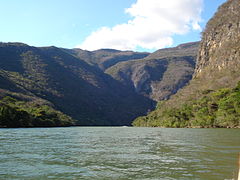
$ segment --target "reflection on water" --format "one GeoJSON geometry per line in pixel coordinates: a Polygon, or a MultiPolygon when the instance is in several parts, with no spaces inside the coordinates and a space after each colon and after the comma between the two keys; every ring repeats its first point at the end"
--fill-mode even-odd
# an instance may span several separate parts
{"type": "Polygon", "coordinates": [[[73,128],[42,128],[30,129],[0,129],[0,179],[105,179],[170,179],[180,179],[184,180],[189,179],[204,179],[211,180],[236,178],[237,174],[237,159],[240,148],[240,129],[167,129],[155,128],[101,127],[75,127],[73,128]]]}

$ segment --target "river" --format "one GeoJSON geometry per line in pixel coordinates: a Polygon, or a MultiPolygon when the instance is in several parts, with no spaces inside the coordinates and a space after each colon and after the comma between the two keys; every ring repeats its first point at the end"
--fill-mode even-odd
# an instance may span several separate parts
{"type": "Polygon", "coordinates": [[[186,180],[190,179],[209,180],[229,180],[237,177],[238,167],[238,154],[240,150],[240,129],[175,129],[153,128],[115,127],[72,127],[68,128],[36,128],[0,129],[0,180],[11,179],[22,179],[27,180],[34,179],[58,179],[115,180],[141,179],[156,180],[186,180]]]}

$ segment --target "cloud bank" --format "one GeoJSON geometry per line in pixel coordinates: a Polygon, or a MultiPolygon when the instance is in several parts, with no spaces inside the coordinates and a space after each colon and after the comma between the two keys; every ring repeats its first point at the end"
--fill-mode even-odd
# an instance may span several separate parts
{"type": "Polygon", "coordinates": [[[94,50],[104,48],[109,48],[123,50],[136,50],[137,48],[152,49],[157,49],[173,45],[173,35],[182,35],[187,33],[193,30],[201,30],[199,23],[201,20],[201,13],[203,4],[203,0],[137,0],[131,7],[126,9],[125,12],[131,15],[133,18],[126,23],[117,25],[113,27],[102,27],[96,31],[91,33],[84,41],[84,42],[76,47],[88,50],[94,50]]]}

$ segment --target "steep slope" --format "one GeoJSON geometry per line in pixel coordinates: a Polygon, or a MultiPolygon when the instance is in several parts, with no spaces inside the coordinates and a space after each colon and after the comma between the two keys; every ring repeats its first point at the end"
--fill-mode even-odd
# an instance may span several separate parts
{"type": "MultiPolygon", "coordinates": [[[[182,100],[178,102],[184,102],[189,99],[199,97],[201,97],[203,92],[220,89],[221,88],[234,88],[240,80],[240,42],[240,2],[237,0],[229,0],[221,6],[219,8],[212,19],[207,23],[205,30],[202,34],[202,40],[200,44],[195,72],[194,73],[194,77],[191,82],[187,87],[180,91],[178,95],[182,100]]],[[[173,104],[177,104],[174,101],[173,104]]]]}
{"type": "Polygon", "coordinates": [[[196,69],[193,78],[190,82],[190,84],[181,90],[168,101],[159,103],[158,108],[147,116],[139,118],[135,121],[135,125],[182,127],[191,126],[210,127],[214,127],[218,126],[223,127],[239,127],[240,125],[239,85],[236,83],[240,81],[240,0],[229,0],[222,5],[214,16],[208,23],[204,32],[203,35],[198,54],[196,69]]]}
{"type": "Polygon", "coordinates": [[[152,107],[152,101],[138,95],[132,91],[126,88],[109,76],[105,74],[96,67],[92,66],[59,48],[53,47],[37,48],[18,43],[0,43],[0,81],[1,79],[0,88],[11,91],[41,98],[51,102],[55,108],[63,112],[77,120],[77,125],[129,125],[132,120],[139,115],[142,114],[152,107]]]}
{"type": "Polygon", "coordinates": [[[64,49],[65,51],[70,53],[75,56],[83,60],[89,64],[99,68],[104,71],[105,70],[110,67],[118,63],[119,62],[127,61],[137,59],[141,59],[149,55],[149,53],[144,53],[129,51],[122,51],[111,49],[102,49],[94,51],[89,51],[78,49],[64,49]]]}
{"type": "Polygon", "coordinates": [[[20,101],[11,97],[7,96],[6,96],[0,100],[0,127],[14,128],[23,127],[53,127],[60,126],[62,127],[74,125],[74,121],[69,117],[62,113],[53,109],[51,106],[46,105],[42,105],[33,101],[20,101]]]}
{"type": "Polygon", "coordinates": [[[205,79],[206,77],[213,80],[208,85],[211,89],[216,85],[221,87],[228,86],[235,86],[240,79],[238,74],[240,65],[240,27],[240,2],[237,0],[230,0],[221,6],[218,11],[215,15],[208,23],[204,32],[198,55],[198,61],[195,73],[195,79],[205,79]],[[229,72],[229,75],[225,74],[229,72]],[[217,80],[217,83],[213,82],[217,80]],[[235,76],[237,72],[237,76],[235,76]]]}
{"type": "Polygon", "coordinates": [[[195,65],[196,56],[198,49],[199,42],[194,42],[180,45],[174,48],[168,48],[159,50],[151,54],[145,58],[140,60],[135,60],[124,62],[119,63],[107,69],[106,72],[114,78],[126,86],[133,89],[138,93],[145,96],[157,101],[169,98],[172,94],[176,93],[179,89],[186,85],[191,78],[194,71],[195,65]]]}

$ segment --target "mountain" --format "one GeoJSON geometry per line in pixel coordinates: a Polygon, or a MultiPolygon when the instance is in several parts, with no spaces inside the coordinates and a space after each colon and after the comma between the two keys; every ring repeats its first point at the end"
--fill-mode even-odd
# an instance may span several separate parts
{"type": "Polygon", "coordinates": [[[145,114],[154,104],[154,102],[144,97],[137,94],[133,91],[124,86],[110,76],[106,74],[97,67],[90,65],[83,60],[70,53],[67,50],[55,47],[45,47],[39,48],[20,43],[0,43],[0,96],[10,95],[14,95],[20,100],[26,99],[30,100],[33,99],[42,100],[48,102],[56,109],[68,115],[77,120],[77,125],[129,125],[133,119],[142,114],[145,114]]]}
{"type": "Polygon", "coordinates": [[[192,77],[194,71],[199,42],[193,42],[180,45],[174,48],[168,48],[159,50],[153,53],[142,59],[128,61],[119,63],[107,69],[105,72],[110,75],[124,85],[134,90],[139,94],[143,95],[152,99],[156,101],[167,99],[173,94],[174,94],[181,88],[185,86],[192,77]]]}
{"type": "Polygon", "coordinates": [[[141,117],[135,120],[133,124],[137,126],[150,126],[185,127],[240,127],[240,86],[238,83],[240,80],[240,24],[240,4],[239,0],[229,0],[221,6],[211,20],[207,24],[206,28],[202,34],[202,39],[198,53],[197,62],[193,78],[190,82],[189,85],[180,90],[177,94],[173,96],[167,101],[163,101],[159,103],[157,108],[147,116],[141,117]]]}
{"type": "MultiPolygon", "coordinates": [[[[21,43],[0,43],[0,97],[4,97],[9,96],[17,99],[17,103],[7,104],[14,108],[21,108],[17,106],[18,101],[40,106],[48,106],[62,112],[76,120],[76,125],[130,125],[133,119],[141,115],[143,115],[155,106],[155,101],[168,98],[175,93],[181,88],[186,85],[192,76],[195,65],[196,54],[199,43],[195,42],[180,45],[174,48],[168,48],[159,50],[153,53],[141,53],[129,51],[120,51],[112,49],[103,49],[95,51],[87,51],[79,49],[68,49],[53,47],[34,47],[21,43]]],[[[23,108],[27,111],[30,108],[23,108]]]]}
{"type": "Polygon", "coordinates": [[[187,83],[192,76],[195,65],[196,54],[199,43],[195,42],[180,45],[174,48],[170,48],[159,50],[153,53],[143,53],[128,51],[122,51],[111,49],[102,49],[95,51],[87,51],[79,49],[68,49],[53,47],[34,47],[21,43],[0,43],[0,97],[10,96],[16,99],[17,103],[8,103],[5,105],[20,109],[22,108],[28,112],[29,107],[17,106],[23,102],[41,107],[47,106],[62,112],[76,120],[76,125],[130,125],[133,119],[150,111],[155,105],[156,100],[164,99],[168,98],[175,93],[187,83]]]}
{"type": "Polygon", "coordinates": [[[99,68],[104,71],[105,70],[110,67],[118,63],[119,62],[127,61],[137,59],[141,59],[149,55],[151,53],[145,53],[129,51],[121,51],[113,49],[102,49],[94,51],[89,51],[78,49],[63,49],[66,51],[79,58],[83,60],[89,64],[99,68]]]}
{"type": "Polygon", "coordinates": [[[240,54],[240,33],[239,29],[240,15],[240,2],[237,0],[228,0],[227,3],[223,4],[218,10],[214,17],[209,21],[204,32],[198,55],[198,61],[195,73],[195,80],[201,80],[207,78],[211,80],[207,85],[208,87],[212,89],[220,87],[231,87],[235,86],[240,79],[239,73],[240,61],[239,62],[240,54]]]}

